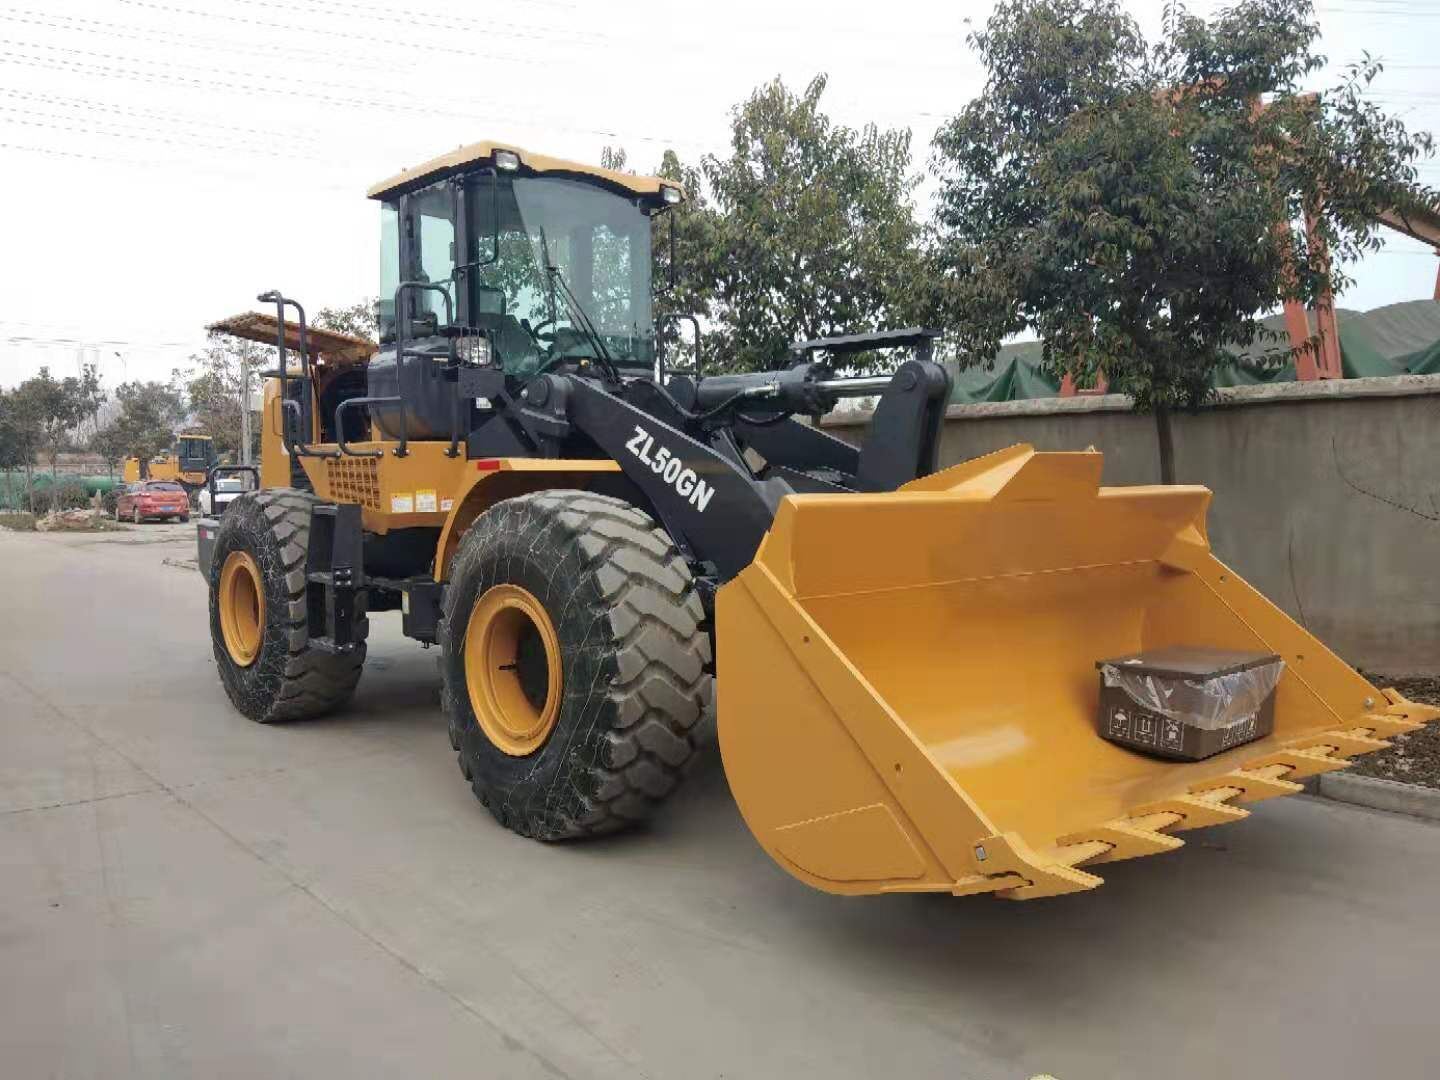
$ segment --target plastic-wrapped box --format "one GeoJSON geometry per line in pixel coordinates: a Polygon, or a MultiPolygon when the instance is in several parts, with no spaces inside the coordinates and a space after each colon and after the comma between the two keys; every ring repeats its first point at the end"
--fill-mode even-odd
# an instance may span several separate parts
{"type": "Polygon", "coordinates": [[[1197,761],[1272,733],[1274,720],[1274,695],[1285,664],[1276,654],[1172,646],[1097,662],[1101,682],[1098,724],[1100,736],[1118,744],[1155,755],[1189,761],[1197,761]]]}

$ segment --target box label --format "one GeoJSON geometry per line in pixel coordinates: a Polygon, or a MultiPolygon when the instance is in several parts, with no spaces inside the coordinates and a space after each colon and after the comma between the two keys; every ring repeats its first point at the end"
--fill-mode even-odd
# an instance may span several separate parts
{"type": "Polygon", "coordinates": [[[438,505],[437,492],[432,489],[420,489],[415,492],[415,508],[418,513],[432,513],[437,511],[438,505]]]}
{"type": "Polygon", "coordinates": [[[392,493],[390,507],[391,513],[400,514],[414,513],[414,498],[413,493],[392,493]]]}

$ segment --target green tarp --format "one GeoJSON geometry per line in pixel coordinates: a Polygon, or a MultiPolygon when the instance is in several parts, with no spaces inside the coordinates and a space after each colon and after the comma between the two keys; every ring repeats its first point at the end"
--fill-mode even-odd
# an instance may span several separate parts
{"type": "Polygon", "coordinates": [[[1399,362],[1403,363],[1404,369],[1412,374],[1440,374],[1440,341],[1436,341],[1426,348],[1422,349],[1399,358],[1399,362]]]}
{"type": "MultiPolygon", "coordinates": [[[[1440,302],[1426,300],[1400,303],[1366,312],[1337,311],[1343,374],[1346,378],[1382,377],[1403,374],[1440,374],[1440,302]],[[1402,353],[1393,351],[1425,339],[1432,331],[1436,334],[1425,347],[1402,353]]],[[[989,402],[1057,396],[1060,384],[1040,371],[1041,343],[1024,342],[1003,346],[993,365],[962,370],[956,375],[953,403],[989,402]]],[[[1262,355],[1287,347],[1287,338],[1262,340],[1238,353],[1236,361],[1217,368],[1212,381],[1217,388],[1296,381],[1296,370],[1292,359],[1275,368],[1258,362],[1262,355]]],[[[1284,317],[1276,315],[1263,322],[1275,334],[1284,334],[1284,317]]]]}

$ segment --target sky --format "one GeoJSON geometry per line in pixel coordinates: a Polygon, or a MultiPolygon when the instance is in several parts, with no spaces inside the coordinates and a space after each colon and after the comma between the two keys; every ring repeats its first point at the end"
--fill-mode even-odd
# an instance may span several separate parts
{"type": "MultiPolygon", "coordinates": [[[[727,0],[698,18],[696,6],[634,0],[29,0],[0,5],[0,190],[6,210],[0,277],[0,388],[16,384],[47,363],[56,375],[72,374],[81,361],[98,362],[105,383],[166,377],[203,344],[205,323],[255,307],[255,294],[276,287],[314,309],[353,302],[377,292],[378,208],[363,196],[369,184],[465,143],[491,138],[565,158],[596,162],[605,146],[622,146],[640,172],[655,166],[668,146],[690,161],[727,147],[729,110],[758,84],[777,75],[798,90],[820,71],[830,75],[824,105],[838,122],[911,128],[917,168],[924,167],[934,129],[979,91],[983,74],[964,41],[968,19],[983,23],[991,0],[891,0],[883,5],[817,0],[727,0]]],[[[1440,133],[1440,63],[1432,46],[1440,35],[1440,0],[1319,0],[1318,15],[1331,68],[1312,80],[1314,89],[1334,83],[1339,66],[1369,51],[1390,65],[1372,95],[1412,127],[1440,133]]],[[[1362,309],[1433,294],[1437,259],[1424,245],[1398,236],[1350,271],[1359,283],[1339,302],[1362,309]]],[[[1147,35],[1159,28],[1161,0],[1128,0],[1147,35]]],[[[1439,160],[1423,167],[1426,181],[1440,185],[1439,160]]],[[[1219,4],[1192,0],[1191,10],[1203,16],[1219,4]]]]}

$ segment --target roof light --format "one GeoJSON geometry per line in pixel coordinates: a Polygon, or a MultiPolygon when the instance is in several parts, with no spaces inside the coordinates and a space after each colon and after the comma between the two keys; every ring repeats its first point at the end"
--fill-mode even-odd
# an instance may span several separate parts
{"type": "Polygon", "coordinates": [[[682,194],[679,188],[661,184],[660,189],[662,200],[666,205],[678,205],[682,200],[682,194]]]}
{"type": "Polygon", "coordinates": [[[510,172],[517,171],[520,165],[520,159],[518,154],[512,151],[504,150],[496,150],[494,156],[494,164],[498,170],[510,172]]]}

